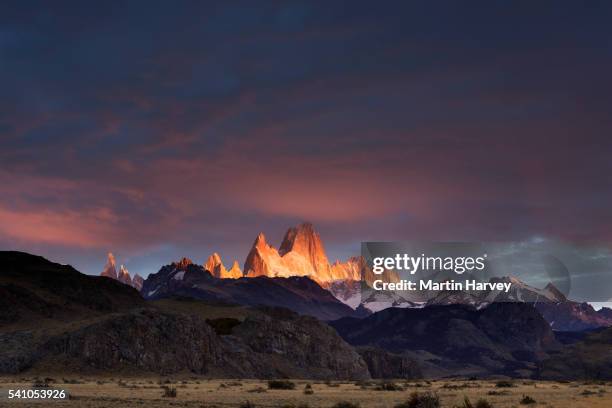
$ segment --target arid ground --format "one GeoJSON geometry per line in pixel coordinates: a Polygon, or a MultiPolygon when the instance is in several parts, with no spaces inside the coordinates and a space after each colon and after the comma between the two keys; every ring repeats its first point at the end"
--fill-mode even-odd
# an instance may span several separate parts
{"type": "MultiPolygon", "coordinates": [[[[516,407],[585,408],[606,408],[612,406],[612,382],[544,382],[524,380],[514,380],[509,387],[505,382],[489,381],[447,381],[443,380],[414,382],[396,381],[392,383],[398,390],[380,390],[381,381],[351,382],[310,382],[303,380],[293,381],[295,389],[269,389],[268,381],[248,380],[212,380],[191,378],[183,380],[161,379],[122,379],[118,378],[92,379],[57,378],[50,383],[52,387],[68,389],[71,396],[70,400],[50,402],[0,402],[0,406],[106,407],[239,407],[247,401],[256,407],[331,407],[340,402],[351,402],[363,408],[392,407],[409,399],[411,393],[435,393],[439,396],[442,407],[462,407],[466,396],[474,403],[484,397],[493,407],[504,408],[516,407]],[[176,389],[176,397],[164,396],[167,390],[176,389]],[[521,402],[526,395],[536,402],[529,403],[521,402]]],[[[4,390],[15,388],[29,388],[35,382],[35,378],[8,379],[0,379],[0,388],[4,390]]]]}

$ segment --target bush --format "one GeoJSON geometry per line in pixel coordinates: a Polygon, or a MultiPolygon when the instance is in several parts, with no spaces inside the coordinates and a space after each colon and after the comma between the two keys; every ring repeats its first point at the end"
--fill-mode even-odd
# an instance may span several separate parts
{"type": "Polygon", "coordinates": [[[392,382],[381,382],[376,388],[376,390],[383,391],[402,391],[403,389],[402,387],[392,382]]]}
{"type": "Polygon", "coordinates": [[[50,383],[47,378],[44,379],[36,378],[32,385],[32,388],[47,388],[51,387],[50,383]]]}
{"type": "Polygon", "coordinates": [[[177,392],[176,388],[172,387],[165,386],[163,387],[164,391],[162,396],[166,398],[176,398],[177,396],[177,392]]]}
{"type": "Polygon", "coordinates": [[[304,390],[304,394],[309,395],[315,394],[310,383],[307,383],[305,386],[304,390]]]}
{"type": "Polygon", "coordinates": [[[342,401],[337,403],[331,408],[360,408],[360,405],[357,403],[355,403],[347,401],[342,401]]]}
{"type": "Polygon", "coordinates": [[[595,395],[596,393],[596,392],[589,390],[585,390],[581,392],[580,395],[584,396],[595,395]]]}
{"type": "Polygon", "coordinates": [[[513,382],[505,380],[501,381],[498,381],[495,386],[499,388],[508,388],[515,387],[515,385],[513,382]]]}
{"type": "Polygon", "coordinates": [[[453,407],[456,408],[493,408],[493,405],[487,400],[482,398],[477,400],[476,404],[472,404],[472,403],[467,396],[465,398],[464,396],[464,401],[461,405],[453,407]]]}
{"type": "Polygon", "coordinates": [[[292,382],[288,380],[270,380],[269,382],[268,380],[268,385],[269,389],[291,390],[295,389],[295,383],[292,382]]]}
{"type": "Polygon", "coordinates": [[[248,390],[247,391],[247,392],[252,393],[264,393],[268,390],[260,386],[259,386],[248,390]]]}
{"type": "Polygon", "coordinates": [[[239,408],[255,408],[255,404],[251,402],[248,400],[247,400],[243,402],[239,405],[239,408]]]}
{"type": "Polygon", "coordinates": [[[339,387],[340,385],[340,384],[329,381],[331,380],[326,380],[325,383],[328,387],[339,387]]]}
{"type": "Polygon", "coordinates": [[[507,391],[499,391],[491,390],[490,392],[489,390],[487,394],[491,396],[498,396],[507,395],[511,392],[507,391]]]}
{"type": "Polygon", "coordinates": [[[395,405],[395,408],[440,408],[441,406],[440,400],[438,395],[434,393],[426,393],[420,394],[414,391],[406,402],[395,405]]]}
{"type": "Polygon", "coordinates": [[[521,400],[520,399],[520,404],[526,405],[535,404],[536,402],[536,400],[529,396],[525,395],[524,394],[521,400]]]}

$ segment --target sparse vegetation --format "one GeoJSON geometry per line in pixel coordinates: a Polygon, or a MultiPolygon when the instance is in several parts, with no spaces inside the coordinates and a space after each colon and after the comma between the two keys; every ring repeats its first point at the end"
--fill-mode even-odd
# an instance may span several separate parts
{"type": "Polygon", "coordinates": [[[434,393],[426,392],[428,393],[421,393],[413,392],[410,397],[406,402],[395,405],[395,408],[440,408],[441,406],[440,399],[438,395],[434,393]]]}
{"type": "Polygon", "coordinates": [[[263,393],[267,392],[267,389],[263,387],[260,386],[247,390],[247,392],[252,393],[263,393]]]}
{"type": "Polygon", "coordinates": [[[501,388],[509,388],[517,386],[512,382],[507,380],[501,380],[503,381],[498,381],[495,385],[496,387],[501,388]]]}
{"type": "Polygon", "coordinates": [[[596,392],[586,389],[584,390],[579,394],[583,396],[588,396],[597,394],[596,392]]]}
{"type": "Polygon", "coordinates": [[[167,398],[176,398],[177,396],[177,392],[176,388],[167,386],[163,386],[165,387],[162,387],[164,391],[163,392],[162,397],[167,398]]]}
{"type": "Polygon", "coordinates": [[[383,391],[402,391],[404,388],[400,386],[393,382],[381,382],[376,388],[376,390],[383,391]]]}
{"type": "Polygon", "coordinates": [[[480,384],[472,382],[466,382],[459,384],[455,384],[445,383],[442,387],[442,388],[449,389],[454,389],[477,388],[481,388],[480,384]]]}
{"type": "Polygon", "coordinates": [[[349,401],[341,401],[332,406],[332,408],[360,408],[360,406],[358,403],[354,403],[349,401]]]}
{"type": "Polygon", "coordinates": [[[268,388],[270,389],[287,390],[291,390],[295,389],[295,383],[292,382],[288,380],[272,380],[268,381],[268,388]]]}
{"type": "MultiPolygon", "coordinates": [[[[332,381],[337,387],[328,388],[323,380],[309,380],[282,378],[275,381],[287,381],[295,383],[295,388],[288,390],[269,389],[267,380],[245,379],[211,379],[200,376],[198,381],[182,378],[173,378],[166,382],[166,377],[153,379],[121,376],[115,376],[112,382],[109,377],[98,378],[71,376],[66,377],[79,379],[81,385],[69,386],[62,383],[62,376],[54,376],[59,387],[74,388],[76,401],[65,403],[66,407],[81,406],[84,399],[99,401],[88,405],[92,408],[106,407],[110,398],[117,402],[117,408],[136,407],[135,401],[157,400],[154,406],[176,405],[200,407],[202,401],[205,407],[238,407],[241,401],[248,400],[259,408],[307,408],[306,403],[312,408],[331,408],[338,403],[360,404],[360,408],[384,407],[389,408],[438,408],[517,408],[521,407],[572,408],[579,406],[612,406],[612,384],[585,386],[582,381],[563,384],[553,381],[525,381],[521,379],[505,379],[514,383],[512,388],[496,388],[496,380],[480,380],[473,382],[460,379],[446,379],[426,384],[425,379],[418,383],[405,380],[332,381]],[[381,389],[395,389],[393,383],[402,387],[405,391],[387,392],[377,391],[377,386],[381,389]],[[421,384],[423,388],[414,388],[416,384],[421,384]],[[179,395],[174,397],[173,387],[179,395]],[[413,391],[417,397],[410,397],[413,391]],[[571,386],[577,384],[577,389],[571,386]]],[[[37,380],[41,386],[45,383],[45,375],[33,375],[19,379],[7,379],[27,389],[37,380]]]]}
{"type": "Polygon", "coordinates": [[[493,405],[487,400],[482,398],[478,399],[476,403],[474,405],[466,395],[463,402],[461,405],[455,405],[454,408],[493,408],[493,405]]]}
{"type": "Polygon", "coordinates": [[[328,387],[339,387],[340,385],[339,383],[335,383],[329,380],[326,380],[325,383],[328,387]]]}
{"type": "Polygon", "coordinates": [[[357,381],[354,385],[364,390],[367,389],[372,386],[376,384],[375,383],[371,381],[362,380],[361,381],[357,381]]]}
{"type": "Polygon", "coordinates": [[[533,398],[527,395],[523,395],[522,399],[520,400],[520,404],[525,405],[527,405],[536,404],[536,400],[533,398]]]}
{"type": "Polygon", "coordinates": [[[487,394],[491,396],[498,396],[507,395],[511,392],[507,391],[499,391],[491,390],[490,392],[489,390],[487,394]]]}
{"type": "Polygon", "coordinates": [[[47,388],[51,386],[50,383],[49,379],[47,378],[44,379],[36,378],[32,384],[32,388],[47,388]]]}
{"type": "Polygon", "coordinates": [[[256,405],[248,400],[247,400],[243,402],[239,405],[239,408],[255,408],[256,406],[256,405]]]}

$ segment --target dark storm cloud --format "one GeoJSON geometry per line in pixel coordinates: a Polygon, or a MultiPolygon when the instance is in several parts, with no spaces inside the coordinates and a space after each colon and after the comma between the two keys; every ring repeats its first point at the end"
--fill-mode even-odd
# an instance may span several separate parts
{"type": "Polygon", "coordinates": [[[535,235],[610,245],[612,147],[609,111],[612,106],[610,6],[604,2],[575,3],[547,2],[416,3],[328,2],[131,2],[16,2],[3,4],[0,16],[0,241],[4,246],[32,250],[96,273],[107,249],[123,253],[143,275],[163,259],[187,254],[201,261],[213,250],[242,262],[255,235],[262,229],[277,244],[287,226],[307,218],[318,226],[333,258],[357,252],[359,240],[422,239],[524,239],[535,235]]]}

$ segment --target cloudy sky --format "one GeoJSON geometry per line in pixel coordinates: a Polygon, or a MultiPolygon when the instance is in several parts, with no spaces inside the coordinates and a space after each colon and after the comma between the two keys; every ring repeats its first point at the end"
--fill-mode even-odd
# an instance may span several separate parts
{"type": "Polygon", "coordinates": [[[606,249],[612,248],[612,45],[611,4],[604,2],[360,2],[356,1],[202,2],[64,2],[11,1],[0,4],[0,248],[34,252],[90,273],[100,273],[109,250],[132,271],[145,275],[184,255],[201,262],[213,251],[219,251],[227,264],[236,258],[241,264],[260,230],[277,246],[287,228],[305,219],[316,224],[332,260],[357,253],[363,240],[525,240],[542,237],[606,249]]]}

